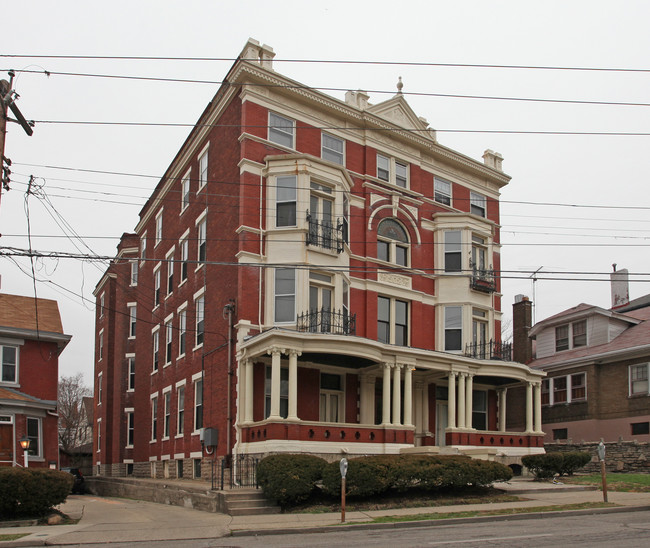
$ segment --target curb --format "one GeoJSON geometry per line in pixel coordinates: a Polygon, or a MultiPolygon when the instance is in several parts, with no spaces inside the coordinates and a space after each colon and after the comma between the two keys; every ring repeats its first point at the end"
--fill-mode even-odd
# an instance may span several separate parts
{"type": "MultiPolygon", "coordinates": [[[[622,506],[607,508],[601,508],[527,513],[523,513],[462,518],[447,518],[432,520],[423,520],[387,523],[366,523],[345,525],[345,530],[357,530],[355,531],[382,529],[393,529],[455,525],[462,524],[501,521],[508,521],[530,519],[556,518],[562,516],[576,516],[606,513],[620,513],[640,511],[650,511],[650,505],[642,506],[622,506]]],[[[257,530],[232,530],[230,536],[234,537],[255,536],[263,536],[293,534],[303,534],[337,532],[342,532],[341,527],[334,525],[327,526],[277,529],[257,530]]]]}

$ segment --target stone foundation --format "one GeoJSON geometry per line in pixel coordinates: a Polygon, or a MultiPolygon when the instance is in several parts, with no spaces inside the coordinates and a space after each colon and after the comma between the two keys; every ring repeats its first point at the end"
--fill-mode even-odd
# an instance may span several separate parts
{"type": "MultiPolygon", "coordinates": [[[[625,441],[606,442],[606,470],[610,472],[650,473],[650,444],[646,442],[625,441]]],[[[600,465],[597,454],[598,442],[585,442],[583,443],[553,443],[545,444],[546,452],[560,452],[581,451],[590,453],[592,460],[579,472],[592,473],[600,472],[600,465]]]]}

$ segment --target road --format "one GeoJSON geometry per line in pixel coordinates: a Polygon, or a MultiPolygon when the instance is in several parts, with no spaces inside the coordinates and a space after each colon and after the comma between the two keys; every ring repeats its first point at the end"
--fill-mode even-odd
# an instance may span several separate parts
{"type": "MultiPolygon", "coordinates": [[[[650,511],[601,514],[586,516],[565,516],[552,518],[520,519],[490,523],[472,523],[391,529],[355,530],[342,528],[332,532],[315,534],[270,535],[254,537],[230,537],[208,540],[177,540],[165,542],[138,542],[138,548],[197,548],[220,547],[308,547],[352,546],[356,548],[386,546],[417,547],[483,547],[496,546],[503,548],[532,546],[536,548],[565,546],[578,547],[597,547],[636,548],[650,545],[650,511]]],[[[132,543],[113,543],[110,548],[132,548],[132,543]]],[[[83,544],[85,548],[107,546],[83,544]]]]}

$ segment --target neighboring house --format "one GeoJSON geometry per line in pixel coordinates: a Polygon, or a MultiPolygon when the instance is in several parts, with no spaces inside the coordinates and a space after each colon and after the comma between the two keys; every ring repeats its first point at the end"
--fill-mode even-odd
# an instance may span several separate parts
{"type": "Polygon", "coordinates": [[[542,450],[541,413],[541,373],[510,360],[510,346],[501,344],[499,192],[511,180],[501,169],[502,156],[487,150],[481,163],[439,144],[434,130],[413,112],[401,93],[374,106],[365,92],[348,92],[343,102],[287,78],[273,69],[273,51],[251,39],[141,211],[135,234],[123,234],[116,258],[96,286],[95,427],[95,472],[110,475],[199,476],[214,457],[291,451],[328,455],[397,453],[401,451],[462,452],[513,458],[542,450]],[[517,412],[528,420],[516,433],[506,424],[507,386],[526,384],[528,399],[517,412]]]}
{"type": "Polygon", "coordinates": [[[529,332],[530,338],[536,342],[536,356],[528,365],[549,374],[542,384],[542,419],[547,441],[570,440],[574,442],[627,440],[650,441],[650,394],[648,381],[650,364],[650,295],[629,302],[627,298],[627,284],[623,283],[623,291],[617,291],[617,287],[628,272],[623,270],[612,274],[613,284],[612,302],[617,306],[607,309],[583,303],[539,322],[529,332]]]}
{"type": "Polygon", "coordinates": [[[58,357],[72,337],[63,333],[57,302],[46,299],[0,294],[0,349],[2,364],[0,375],[0,466],[23,466],[25,456],[18,440],[26,436],[30,439],[29,467],[58,467],[57,387],[58,383],[58,357]]]}
{"type": "MultiPolygon", "coordinates": [[[[92,473],[93,435],[93,423],[94,401],[93,397],[83,397],[80,409],[79,421],[74,426],[76,439],[73,446],[66,450],[62,446],[60,449],[60,466],[76,467],[81,469],[83,474],[88,475],[92,473]]],[[[59,427],[61,430],[61,423],[59,427]]]]}

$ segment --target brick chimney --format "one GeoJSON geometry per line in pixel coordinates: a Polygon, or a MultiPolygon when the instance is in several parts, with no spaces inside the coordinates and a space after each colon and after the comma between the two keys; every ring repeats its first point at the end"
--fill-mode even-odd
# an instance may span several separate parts
{"type": "Polygon", "coordinates": [[[529,332],[532,326],[532,303],[527,296],[521,295],[516,295],[513,307],[513,359],[514,361],[526,364],[532,360],[532,342],[529,337],[529,332]]]}

